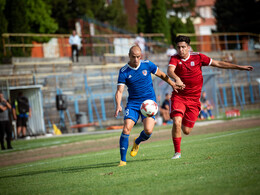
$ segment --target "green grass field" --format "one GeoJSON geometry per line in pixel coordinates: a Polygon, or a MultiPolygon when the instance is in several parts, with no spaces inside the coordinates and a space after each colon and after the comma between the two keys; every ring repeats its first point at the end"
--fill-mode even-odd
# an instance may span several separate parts
{"type": "MultiPolygon", "coordinates": [[[[128,162],[127,166],[123,167],[117,167],[119,160],[119,149],[106,150],[98,152],[53,159],[48,159],[41,161],[0,168],[0,194],[259,194],[260,192],[260,141],[260,127],[255,128],[225,132],[193,136],[184,136],[182,143],[182,159],[171,160],[173,153],[173,146],[171,140],[148,143],[141,145],[138,155],[134,158],[130,157],[129,152],[127,156],[128,162]]],[[[129,144],[131,149],[132,143],[129,144]]]]}

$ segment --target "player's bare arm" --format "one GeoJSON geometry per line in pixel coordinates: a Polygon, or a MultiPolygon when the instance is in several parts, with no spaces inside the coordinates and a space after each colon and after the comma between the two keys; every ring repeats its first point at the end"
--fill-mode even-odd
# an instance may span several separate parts
{"type": "Polygon", "coordinates": [[[0,109],[1,111],[5,111],[7,108],[7,107],[0,105],[0,109]]]}
{"type": "Polygon", "coordinates": [[[179,89],[184,89],[185,87],[185,85],[181,80],[175,73],[176,66],[172,65],[173,66],[168,66],[168,68],[167,73],[169,77],[175,80],[177,87],[181,88],[179,89]]]}
{"type": "Polygon", "coordinates": [[[178,92],[178,89],[182,89],[176,85],[176,83],[171,80],[170,77],[163,72],[158,68],[158,69],[155,75],[160,78],[166,82],[170,85],[171,85],[174,91],[178,92]]]}
{"type": "Polygon", "coordinates": [[[124,85],[119,85],[118,84],[117,89],[115,96],[116,104],[116,108],[115,112],[114,117],[117,117],[119,112],[120,112],[122,111],[121,102],[124,89],[124,85]]]}
{"type": "Polygon", "coordinates": [[[252,71],[253,69],[253,67],[248,65],[243,66],[241,65],[234,64],[222,61],[212,60],[211,66],[224,69],[232,69],[243,70],[252,71]]]}

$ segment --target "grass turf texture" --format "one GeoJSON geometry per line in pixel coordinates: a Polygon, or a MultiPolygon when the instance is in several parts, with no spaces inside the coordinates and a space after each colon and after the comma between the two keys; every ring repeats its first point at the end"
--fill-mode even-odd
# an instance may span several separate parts
{"type": "Polygon", "coordinates": [[[173,153],[172,140],[147,143],[141,145],[138,155],[134,158],[130,157],[130,151],[132,144],[130,142],[130,148],[127,155],[128,163],[126,167],[117,167],[119,160],[119,149],[108,150],[99,152],[41,161],[33,163],[0,168],[0,184],[1,194],[174,194],[258,194],[260,190],[260,160],[259,156],[260,142],[260,127],[257,128],[245,129],[233,131],[193,136],[184,136],[182,143],[182,159],[171,160],[173,153]]]}

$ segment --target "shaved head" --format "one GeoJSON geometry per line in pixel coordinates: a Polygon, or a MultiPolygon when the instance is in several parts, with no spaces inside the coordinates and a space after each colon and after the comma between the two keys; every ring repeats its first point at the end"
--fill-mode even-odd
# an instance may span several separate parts
{"type": "Polygon", "coordinates": [[[130,60],[128,64],[132,67],[137,67],[140,63],[141,55],[142,55],[140,47],[137,45],[135,45],[131,47],[129,51],[129,58],[130,60]]]}
{"type": "Polygon", "coordinates": [[[141,48],[137,45],[132,46],[129,50],[129,54],[133,53],[131,52],[136,52],[138,49],[141,53],[141,48]]]}

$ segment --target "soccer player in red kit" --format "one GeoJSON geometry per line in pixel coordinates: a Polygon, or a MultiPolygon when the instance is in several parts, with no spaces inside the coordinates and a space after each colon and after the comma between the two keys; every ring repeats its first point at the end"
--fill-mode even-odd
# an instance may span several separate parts
{"type": "Polygon", "coordinates": [[[251,71],[254,68],[251,66],[242,66],[221,61],[214,60],[203,54],[194,52],[190,52],[190,38],[186,36],[180,36],[175,39],[177,54],[172,56],[169,63],[167,72],[168,76],[172,78],[176,81],[176,85],[180,85],[183,90],[179,90],[178,93],[174,91],[172,92],[171,103],[171,111],[170,115],[173,120],[172,135],[173,142],[175,150],[175,153],[172,159],[177,159],[181,157],[181,141],[182,137],[181,131],[187,135],[191,132],[194,125],[198,117],[201,107],[200,98],[203,82],[202,69],[201,71],[202,66],[209,66],[226,69],[234,69],[251,71]]]}

